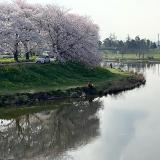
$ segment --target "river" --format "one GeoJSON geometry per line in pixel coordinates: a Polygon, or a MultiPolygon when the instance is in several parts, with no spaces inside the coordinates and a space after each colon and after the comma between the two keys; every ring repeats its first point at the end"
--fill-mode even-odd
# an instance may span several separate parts
{"type": "Polygon", "coordinates": [[[56,103],[51,102],[36,106],[32,106],[24,111],[20,108],[16,109],[0,109],[0,160],[160,160],[160,154],[159,150],[160,146],[160,73],[159,64],[146,64],[136,63],[134,64],[126,64],[122,66],[125,70],[132,70],[143,73],[146,78],[146,85],[142,86],[138,88],[115,95],[110,95],[92,100],[86,100],[82,101],[78,100],[68,100],[56,103]]]}

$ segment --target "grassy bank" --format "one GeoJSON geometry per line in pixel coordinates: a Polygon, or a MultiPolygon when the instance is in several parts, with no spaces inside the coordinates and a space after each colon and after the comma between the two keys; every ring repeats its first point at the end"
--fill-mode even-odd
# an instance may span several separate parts
{"type": "Polygon", "coordinates": [[[51,63],[49,64],[28,64],[10,65],[0,66],[0,107],[7,106],[29,104],[33,104],[38,103],[44,101],[61,99],[68,98],[81,98],[81,95],[85,92],[88,97],[90,94],[94,96],[99,96],[116,93],[127,90],[132,89],[141,85],[145,83],[145,79],[144,79],[143,75],[135,74],[122,71],[118,69],[107,69],[99,67],[95,68],[88,68],[87,66],[77,63],[68,63],[64,64],[56,63],[51,63]],[[92,81],[95,87],[92,90],[90,89],[88,94],[88,89],[87,85],[88,81],[92,81]]]}
{"type": "Polygon", "coordinates": [[[48,91],[61,89],[62,90],[69,88],[79,87],[84,86],[86,85],[88,81],[92,81],[95,85],[100,86],[104,84],[111,84],[112,80],[116,80],[129,76],[129,74],[118,70],[113,69],[111,70],[102,68],[98,68],[92,69],[88,68],[83,65],[74,63],[70,63],[66,64],[46,64],[40,65],[34,64],[26,65],[24,64],[12,66],[1,66],[0,69],[0,94],[15,93],[31,92],[31,93],[43,91],[48,91]]]}
{"type": "MultiPolygon", "coordinates": [[[[138,51],[137,53],[130,52],[124,53],[115,53],[107,50],[103,50],[104,59],[115,60],[121,59],[126,60],[139,60],[139,55],[138,51]]],[[[160,50],[156,49],[157,50],[151,50],[147,52],[144,52],[140,54],[140,59],[145,60],[151,60],[160,61],[160,50]]]]}

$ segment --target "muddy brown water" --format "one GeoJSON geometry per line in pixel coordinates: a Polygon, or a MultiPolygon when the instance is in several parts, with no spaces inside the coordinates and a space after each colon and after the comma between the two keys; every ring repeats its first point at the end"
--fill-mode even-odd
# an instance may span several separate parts
{"type": "Polygon", "coordinates": [[[54,106],[49,108],[47,106],[43,107],[47,109],[41,111],[27,111],[22,114],[15,114],[16,110],[8,116],[6,116],[8,109],[7,111],[3,110],[4,114],[0,114],[0,160],[79,160],[156,160],[160,160],[160,154],[159,150],[160,146],[160,64],[147,64],[137,63],[135,64],[123,64],[121,67],[126,70],[132,70],[143,73],[147,80],[146,85],[140,87],[129,91],[123,92],[117,95],[108,95],[107,97],[97,98],[93,100],[76,101],[71,100],[63,103],[60,108],[54,108],[55,103],[49,104],[54,106]]]}

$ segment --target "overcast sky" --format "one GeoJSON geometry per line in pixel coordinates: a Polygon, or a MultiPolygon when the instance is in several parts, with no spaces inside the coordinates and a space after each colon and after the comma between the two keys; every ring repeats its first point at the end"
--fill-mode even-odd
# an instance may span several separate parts
{"type": "MultiPolygon", "coordinates": [[[[160,33],[160,0],[36,0],[36,3],[43,3],[41,4],[51,3],[66,7],[70,9],[74,12],[78,13],[82,15],[86,15],[90,16],[93,21],[99,25],[100,29],[100,34],[102,39],[107,36],[111,33],[115,33],[116,34],[118,39],[126,39],[128,33],[131,37],[135,37],[137,35],[141,35],[139,36],[149,38],[152,40],[157,40],[157,34],[160,33]]],[[[27,2],[35,3],[34,0],[27,0],[27,2]]]]}

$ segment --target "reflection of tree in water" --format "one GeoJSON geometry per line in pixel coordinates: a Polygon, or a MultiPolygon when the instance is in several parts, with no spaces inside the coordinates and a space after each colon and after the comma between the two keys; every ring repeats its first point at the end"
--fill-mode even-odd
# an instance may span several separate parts
{"type": "Polygon", "coordinates": [[[99,120],[96,114],[98,110],[101,106],[101,102],[98,100],[91,102],[86,101],[76,102],[72,102],[70,106],[66,107],[61,107],[55,110],[49,111],[45,111],[40,113],[36,113],[31,115],[27,115],[11,120],[11,123],[7,124],[5,128],[0,133],[0,155],[2,159],[17,159],[39,157],[49,157],[55,159],[60,158],[67,150],[72,149],[76,149],[76,147],[87,144],[88,143],[99,134],[99,120]]]}

